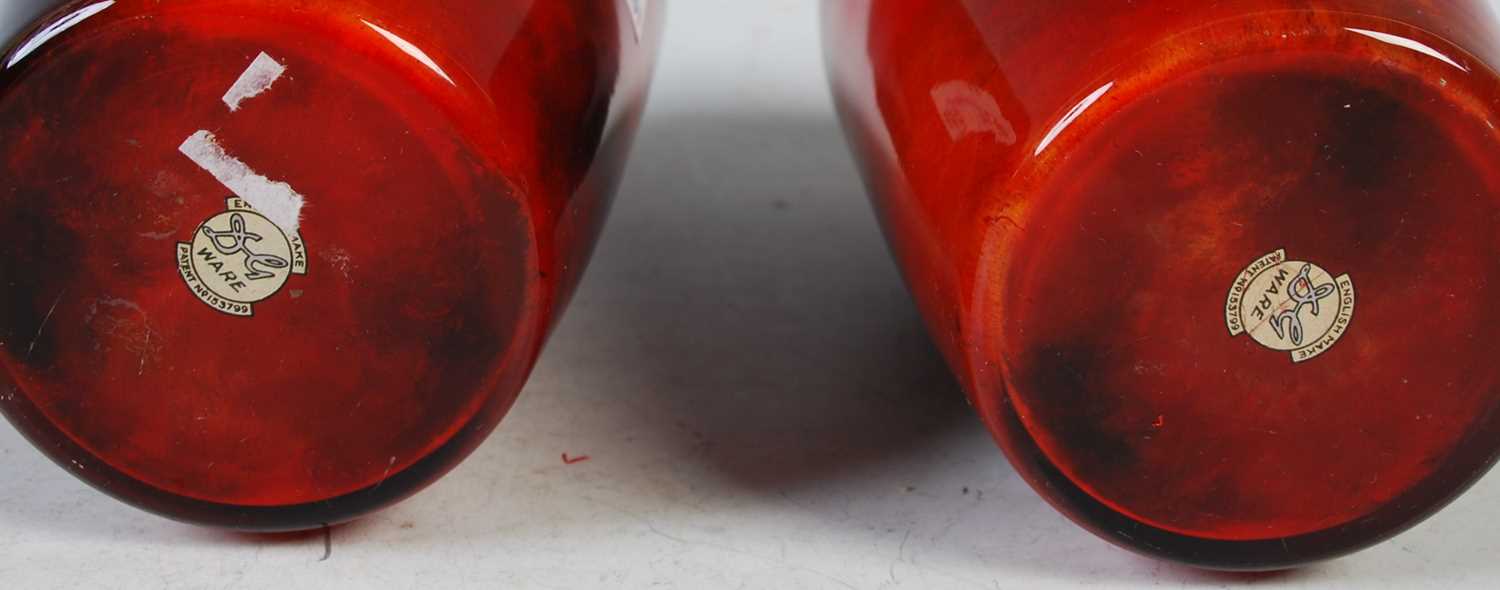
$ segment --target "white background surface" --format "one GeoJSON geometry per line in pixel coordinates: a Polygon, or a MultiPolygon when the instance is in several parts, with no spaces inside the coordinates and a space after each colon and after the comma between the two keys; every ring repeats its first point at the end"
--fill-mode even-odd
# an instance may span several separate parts
{"type": "Polygon", "coordinates": [[[875,225],[831,109],[818,46],[816,3],[810,0],[679,0],[672,4],[655,93],[615,213],[586,282],[515,409],[486,444],[455,472],[415,498],[357,524],[337,529],[326,562],[322,534],[263,537],[200,530],[137,512],[86,487],[42,457],[0,420],[0,588],[365,588],[972,588],[1272,586],[1277,587],[1495,587],[1500,580],[1500,476],[1492,476],[1440,515],[1397,539],[1347,559],[1286,574],[1242,576],[1205,573],[1142,559],[1097,540],[1055,513],[1016,476],[967,406],[924,335],[875,225]],[[588,462],[564,466],[560,454],[592,456],[588,462]]]}

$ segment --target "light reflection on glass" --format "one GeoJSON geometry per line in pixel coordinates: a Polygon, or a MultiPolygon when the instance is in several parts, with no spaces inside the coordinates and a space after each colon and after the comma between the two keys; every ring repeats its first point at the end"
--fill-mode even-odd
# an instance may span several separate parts
{"type": "Polygon", "coordinates": [[[389,31],[368,21],[361,20],[364,24],[385,38],[399,49],[436,73],[449,83],[456,86],[454,81],[429,55],[413,44],[389,31]]]}
{"type": "Polygon", "coordinates": [[[1096,90],[1073,107],[1046,135],[1035,150],[1034,155],[1039,155],[1070,125],[1089,108],[1107,93],[1116,84],[1112,81],[1096,90]]]}
{"type": "Polygon", "coordinates": [[[18,48],[6,65],[6,69],[13,67],[37,49],[52,39],[87,19],[107,9],[116,4],[115,0],[107,0],[86,6],[58,20],[35,34],[18,48]]]}
{"type": "Polygon", "coordinates": [[[1415,40],[1383,32],[1345,27],[1348,31],[1374,39],[1378,41],[1412,50],[1437,59],[1465,72],[1470,72],[1469,68],[1461,65],[1452,59],[1431,47],[1415,40]]]}

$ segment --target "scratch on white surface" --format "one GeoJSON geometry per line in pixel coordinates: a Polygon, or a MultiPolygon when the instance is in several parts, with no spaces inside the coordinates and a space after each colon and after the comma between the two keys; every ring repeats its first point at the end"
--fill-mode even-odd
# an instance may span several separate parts
{"type": "Polygon", "coordinates": [[[319,560],[320,563],[328,561],[331,557],[332,553],[332,527],[325,523],[322,527],[323,531],[323,544],[324,552],[322,556],[319,560]]]}
{"type": "Polygon", "coordinates": [[[242,102],[259,95],[270,89],[273,84],[286,72],[286,67],[267,54],[262,51],[252,62],[226,93],[223,97],[223,101],[232,113],[238,111],[242,102]]]}
{"type": "Polygon", "coordinates": [[[215,136],[209,131],[201,130],[188,138],[178,149],[182,153],[261,214],[289,234],[297,233],[305,198],[286,183],[274,181],[253,171],[249,166],[227,153],[219,144],[215,136]]]}
{"type": "Polygon", "coordinates": [[[793,570],[800,571],[816,575],[841,586],[853,590],[858,588],[853,584],[826,572],[798,564],[785,561],[786,559],[763,555],[723,544],[703,541],[694,541],[664,532],[657,528],[652,521],[639,514],[613,504],[596,499],[590,499],[595,503],[637,520],[653,534],[683,546],[707,548],[765,561],[793,570]]]}
{"type": "Polygon", "coordinates": [[[897,582],[895,571],[896,565],[905,561],[905,553],[906,547],[911,535],[911,530],[909,527],[905,532],[898,548],[898,554],[895,560],[890,563],[888,573],[889,579],[893,584],[897,582]]]}

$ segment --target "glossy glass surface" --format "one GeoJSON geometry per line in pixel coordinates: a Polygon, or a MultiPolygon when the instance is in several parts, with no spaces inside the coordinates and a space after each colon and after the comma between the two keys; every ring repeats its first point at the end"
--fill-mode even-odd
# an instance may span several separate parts
{"type": "Polygon", "coordinates": [[[494,0],[427,2],[256,0],[66,2],[9,44],[0,67],[0,411],[63,467],[112,495],[174,519],[249,530],[295,530],[348,520],[408,496],[451,468],[482,440],[510,407],[588,260],[644,103],[659,26],[626,2],[494,0]],[[304,197],[299,224],[254,225],[261,215],[277,220],[267,193],[286,189],[304,197]],[[257,211],[230,211],[239,196],[257,211]]]}
{"type": "Polygon", "coordinates": [[[1275,569],[1348,553],[1405,529],[1453,498],[1487,470],[1500,448],[1500,373],[1492,360],[1500,319],[1492,285],[1499,284],[1500,157],[1497,16],[1487,3],[1387,1],[1069,2],[831,0],[824,10],[832,82],[884,227],[933,334],[987,423],[1023,475],[1061,511],[1111,541],[1148,554],[1216,568],[1275,569]],[[1283,251],[1292,274],[1252,285],[1256,260],[1283,251]],[[1294,282],[1302,261],[1312,263],[1308,282],[1294,282]],[[1236,317],[1256,336],[1235,333],[1236,317]]]}

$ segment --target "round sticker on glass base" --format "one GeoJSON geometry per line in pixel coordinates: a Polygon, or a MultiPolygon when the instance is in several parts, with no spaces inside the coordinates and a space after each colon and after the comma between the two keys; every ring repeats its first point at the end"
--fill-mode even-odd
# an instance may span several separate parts
{"type": "Polygon", "coordinates": [[[191,242],[177,244],[177,261],[182,279],[198,299],[215,310],[232,316],[249,317],[254,315],[253,304],[269,299],[284,288],[291,275],[307,275],[307,250],[299,234],[288,234],[240,198],[229,198],[227,210],[210,218],[197,228],[191,242]]]}
{"type": "Polygon", "coordinates": [[[1239,274],[1231,287],[1225,309],[1227,326],[1232,337],[1249,334],[1252,339],[1266,348],[1290,353],[1294,363],[1309,361],[1326,352],[1343,337],[1352,323],[1355,300],[1354,284],[1347,274],[1336,277],[1312,262],[1288,260],[1284,248],[1257,259],[1239,274]]]}

